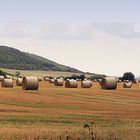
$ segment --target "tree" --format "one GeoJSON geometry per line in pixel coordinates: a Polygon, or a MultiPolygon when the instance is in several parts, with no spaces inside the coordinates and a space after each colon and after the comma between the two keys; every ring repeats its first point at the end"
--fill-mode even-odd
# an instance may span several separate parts
{"type": "Polygon", "coordinates": [[[134,74],[130,72],[127,72],[123,74],[122,80],[128,80],[133,82],[134,80],[135,82],[135,75],[134,74]]]}
{"type": "Polygon", "coordinates": [[[78,79],[84,80],[86,78],[84,74],[80,75],[78,79]]]}
{"type": "Polygon", "coordinates": [[[84,74],[78,75],[77,75],[73,74],[75,75],[65,77],[64,79],[66,80],[67,79],[76,79],[74,80],[79,79],[84,80],[84,78],[86,78],[84,74]]]}
{"type": "Polygon", "coordinates": [[[20,73],[20,71],[16,71],[15,73],[16,77],[19,77],[20,73]]]}
{"type": "Polygon", "coordinates": [[[6,73],[1,70],[0,71],[0,75],[4,76],[5,77],[6,77],[6,73]]]}
{"type": "Polygon", "coordinates": [[[92,76],[91,75],[90,80],[94,80],[101,79],[107,76],[103,75],[96,74],[92,76]]]}

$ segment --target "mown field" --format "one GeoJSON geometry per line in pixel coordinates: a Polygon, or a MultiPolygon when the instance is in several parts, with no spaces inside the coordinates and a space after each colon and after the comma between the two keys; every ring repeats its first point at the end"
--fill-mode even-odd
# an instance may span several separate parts
{"type": "Polygon", "coordinates": [[[46,140],[140,140],[140,84],[134,84],[131,89],[123,89],[123,84],[119,82],[117,90],[101,90],[99,83],[93,83],[93,87],[90,89],[84,89],[80,88],[80,82],[79,84],[79,88],[75,89],[67,89],[63,87],[57,87],[43,80],[40,84],[38,91],[25,91],[21,89],[21,87],[14,86],[14,89],[0,88],[0,139],[17,140],[26,139],[33,140],[37,140],[41,139],[46,140]]]}
{"type": "MultiPolygon", "coordinates": [[[[50,71],[36,70],[18,70],[10,69],[0,68],[0,70],[1,70],[7,73],[15,75],[14,74],[18,71],[19,71],[21,75],[31,76],[35,75],[33,76],[42,76],[40,77],[48,76],[57,77],[62,76],[67,77],[65,76],[79,75],[82,73],[65,72],[57,71],[50,71]]],[[[88,74],[87,74],[84,76],[92,76],[88,74]]]]}

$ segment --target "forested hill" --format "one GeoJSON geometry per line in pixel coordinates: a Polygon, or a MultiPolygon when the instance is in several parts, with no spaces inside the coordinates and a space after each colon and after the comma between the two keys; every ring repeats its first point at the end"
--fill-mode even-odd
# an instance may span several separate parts
{"type": "Polygon", "coordinates": [[[47,59],[33,54],[22,52],[16,49],[10,47],[4,46],[0,46],[0,67],[2,68],[6,68],[22,70],[39,70],[54,71],[58,71],[75,72],[82,72],[76,69],[59,64],[47,59]]]}

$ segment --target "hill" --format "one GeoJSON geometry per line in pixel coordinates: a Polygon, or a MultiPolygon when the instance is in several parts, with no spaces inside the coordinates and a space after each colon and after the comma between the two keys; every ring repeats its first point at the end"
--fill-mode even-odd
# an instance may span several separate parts
{"type": "Polygon", "coordinates": [[[67,66],[62,65],[47,59],[40,56],[39,56],[32,54],[24,52],[20,52],[22,51],[9,47],[5,46],[0,46],[0,67],[3,68],[13,69],[24,70],[38,70],[53,71],[57,71],[74,72],[82,72],[78,70],[67,66]]]}

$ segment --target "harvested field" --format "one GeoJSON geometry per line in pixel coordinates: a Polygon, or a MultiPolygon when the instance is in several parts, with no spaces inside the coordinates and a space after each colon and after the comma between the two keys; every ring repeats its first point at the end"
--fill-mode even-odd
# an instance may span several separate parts
{"type": "MultiPolygon", "coordinates": [[[[16,71],[18,71],[22,74],[20,75],[33,76],[39,76],[37,77],[42,76],[40,77],[48,76],[57,77],[62,76],[67,77],[65,76],[79,75],[84,73],[80,73],[68,72],[54,71],[49,71],[35,70],[18,70],[10,69],[0,68],[2,70],[8,73],[15,75],[16,71]]],[[[89,74],[85,74],[85,76],[89,77],[92,75],[89,74]]]]}
{"type": "Polygon", "coordinates": [[[93,84],[92,88],[86,89],[80,88],[80,81],[79,83],[79,87],[74,89],[62,87],[55,86],[46,81],[40,81],[39,91],[25,91],[20,88],[22,87],[17,87],[14,80],[14,89],[6,88],[0,88],[0,139],[36,139],[34,138],[42,139],[59,139],[63,139],[69,135],[77,140],[79,138],[84,140],[88,140],[92,137],[88,130],[83,129],[85,124],[91,125],[91,122],[93,122],[93,126],[94,133],[103,139],[107,139],[108,136],[111,139],[119,138],[117,139],[127,139],[132,140],[140,138],[140,84],[133,85],[131,89],[123,89],[123,83],[118,83],[117,90],[101,90],[100,86],[97,82],[93,84]]]}

